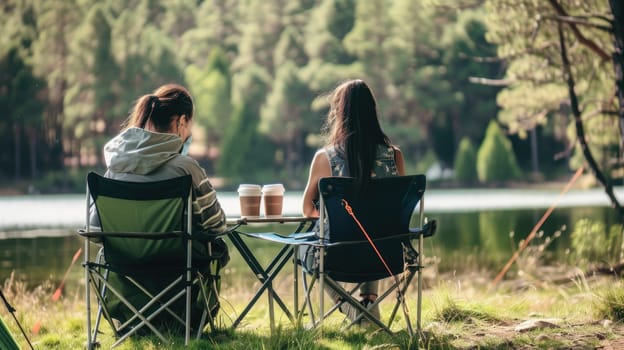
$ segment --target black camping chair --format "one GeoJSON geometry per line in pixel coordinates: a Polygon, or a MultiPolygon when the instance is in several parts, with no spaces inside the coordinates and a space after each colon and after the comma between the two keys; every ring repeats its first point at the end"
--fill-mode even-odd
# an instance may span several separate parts
{"type": "Polygon", "coordinates": [[[436,221],[424,224],[423,196],[426,188],[425,175],[374,178],[367,184],[364,194],[357,190],[355,178],[333,177],[322,178],[319,183],[320,201],[319,236],[312,236],[308,233],[284,237],[274,234],[255,234],[254,237],[303,247],[300,262],[305,272],[312,277],[308,284],[304,273],[305,302],[313,325],[318,326],[330,314],[346,303],[357,310],[357,315],[348,326],[358,323],[364,318],[392,335],[391,327],[399,306],[402,306],[407,330],[413,336],[413,331],[407,310],[405,294],[416,273],[418,277],[417,328],[420,332],[422,289],[422,264],[423,238],[432,236],[436,230],[436,221]],[[389,278],[389,287],[380,292],[376,301],[366,307],[352,294],[357,288],[347,291],[340,282],[359,283],[389,278]],[[394,290],[398,296],[391,314],[386,324],[370,310],[387,298],[394,290]],[[340,301],[325,313],[323,295],[326,287],[339,295],[340,301]],[[319,315],[317,320],[312,305],[311,291],[318,280],[319,291],[319,315]],[[418,226],[410,229],[410,223],[416,206],[419,202],[418,226]],[[412,246],[415,240],[418,244],[418,250],[412,246]]]}
{"type": "Polygon", "coordinates": [[[132,335],[153,333],[164,342],[168,342],[163,333],[174,334],[182,330],[188,345],[192,329],[200,337],[207,318],[212,326],[212,318],[218,309],[219,275],[219,259],[211,256],[211,242],[206,245],[195,242],[191,231],[192,223],[192,181],[190,175],[157,182],[126,182],[109,179],[92,172],[87,175],[87,217],[86,230],[78,231],[85,238],[85,257],[84,266],[86,273],[87,345],[89,349],[97,345],[97,336],[102,315],[107,320],[117,338],[114,347],[132,335]],[[93,289],[98,301],[98,310],[93,331],[91,321],[90,294],[93,289]],[[93,202],[102,230],[94,232],[90,224],[90,207],[93,202]],[[102,246],[96,258],[92,259],[89,249],[92,240],[99,242],[102,246]],[[200,256],[192,253],[202,247],[209,250],[200,256]]]}

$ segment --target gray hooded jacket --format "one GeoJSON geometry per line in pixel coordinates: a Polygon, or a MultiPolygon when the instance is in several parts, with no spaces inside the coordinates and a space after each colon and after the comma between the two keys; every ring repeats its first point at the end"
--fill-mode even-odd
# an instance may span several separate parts
{"type": "Polygon", "coordinates": [[[104,177],[125,181],[131,181],[142,182],[163,180],[188,174],[192,175],[193,189],[193,213],[194,231],[214,234],[223,233],[226,229],[226,217],[217,199],[215,191],[208,179],[204,169],[192,158],[179,153],[184,142],[175,134],[151,132],[137,127],[132,127],[125,130],[107,143],[104,148],[105,161],[108,169],[104,177]]]}

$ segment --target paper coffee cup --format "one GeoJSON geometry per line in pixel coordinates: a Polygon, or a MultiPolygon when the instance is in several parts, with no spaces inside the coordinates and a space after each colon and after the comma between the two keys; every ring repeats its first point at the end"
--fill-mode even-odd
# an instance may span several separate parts
{"type": "Polygon", "coordinates": [[[283,199],[285,189],[282,184],[269,184],[262,187],[262,195],[264,203],[264,208],[266,218],[277,217],[282,217],[283,199]]]}
{"type": "Polygon", "coordinates": [[[256,218],[260,216],[261,189],[261,185],[249,184],[240,184],[238,190],[239,197],[240,203],[241,213],[241,217],[256,218]]]}

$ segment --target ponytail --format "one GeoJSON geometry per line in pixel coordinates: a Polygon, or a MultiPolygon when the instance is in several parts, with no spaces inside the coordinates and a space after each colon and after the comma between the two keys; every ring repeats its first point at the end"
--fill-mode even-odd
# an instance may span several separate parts
{"type": "Polygon", "coordinates": [[[160,106],[160,101],[158,97],[154,95],[147,95],[146,104],[140,115],[141,117],[139,127],[141,128],[145,128],[147,121],[151,119],[155,112],[160,106]]]}
{"type": "Polygon", "coordinates": [[[192,99],[188,91],[182,86],[174,84],[168,84],[161,87],[149,95],[144,95],[138,99],[130,115],[122,125],[123,128],[135,127],[144,128],[149,125],[159,132],[167,132],[174,117],[185,115],[190,120],[193,115],[193,104],[192,99]]]}

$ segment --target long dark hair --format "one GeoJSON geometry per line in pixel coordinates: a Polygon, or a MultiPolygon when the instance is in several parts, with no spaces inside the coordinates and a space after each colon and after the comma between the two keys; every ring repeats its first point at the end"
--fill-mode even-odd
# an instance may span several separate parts
{"type": "Polygon", "coordinates": [[[148,123],[151,123],[157,132],[166,132],[170,130],[172,120],[176,116],[186,115],[189,120],[193,118],[193,103],[192,98],[188,90],[181,85],[173,84],[166,84],[155,90],[152,94],[144,95],[137,100],[130,115],[123,125],[124,128],[133,127],[145,128],[148,123]]]}
{"type": "Polygon", "coordinates": [[[327,139],[327,145],[335,147],[337,151],[346,161],[350,176],[356,178],[360,188],[363,189],[364,184],[370,179],[378,145],[384,145],[391,146],[390,140],[382,130],[379,123],[376,103],[373,93],[363,80],[356,79],[344,82],[335,89],[332,96],[326,125],[327,139]]]}

